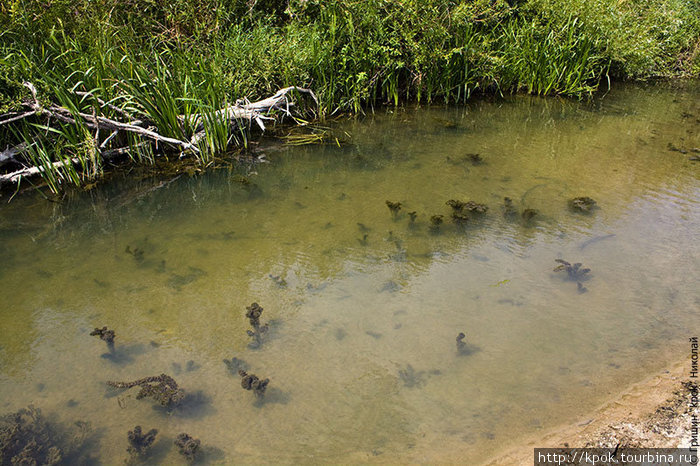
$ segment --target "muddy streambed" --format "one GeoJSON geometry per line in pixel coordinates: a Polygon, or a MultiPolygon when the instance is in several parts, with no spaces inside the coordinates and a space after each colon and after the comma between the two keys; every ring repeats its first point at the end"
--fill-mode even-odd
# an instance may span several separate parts
{"type": "Polygon", "coordinates": [[[113,182],[55,204],[31,193],[0,206],[1,301],[0,313],[0,413],[11,413],[33,403],[58,429],[80,427],[89,430],[73,457],[96,463],[124,464],[128,432],[138,425],[159,430],[145,463],[186,463],[172,443],[183,431],[202,441],[197,455],[201,463],[398,462],[464,461],[474,465],[529,434],[580,418],[610,395],[685,356],[687,337],[699,328],[698,239],[700,216],[697,150],[700,146],[700,88],[699,84],[622,86],[591,102],[516,97],[497,102],[479,101],[460,108],[427,108],[384,111],[334,127],[337,134],[349,134],[347,145],[261,148],[269,162],[181,177],[166,186],[150,179],[113,182]],[[164,409],[150,398],[137,399],[139,389],[108,388],[105,381],[130,381],[163,373],[172,376],[187,395],[178,408],[164,409]],[[271,381],[262,399],[241,387],[238,366],[271,381]],[[255,301],[263,308],[261,342],[245,333],[252,328],[245,309],[255,301]],[[116,332],[114,352],[90,332],[104,325],[116,332]],[[597,203],[590,211],[578,211],[569,200],[588,196],[597,203]],[[452,208],[449,200],[475,203],[452,208]]]}

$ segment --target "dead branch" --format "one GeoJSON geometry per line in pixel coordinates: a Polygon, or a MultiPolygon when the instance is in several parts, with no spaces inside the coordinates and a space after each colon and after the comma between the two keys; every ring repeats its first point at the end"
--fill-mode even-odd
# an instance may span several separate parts
{"type": "MultiPolygon", "coordinates": [[[[8,174],[0,175],[0,186],[7,183],[18,183],[24,178],[29,178],[33,176],[41,174],[45,171],[45,167],[32,166],[8,174]]],[[[68,162],[58,161],[51,164],[54,169],[59,169],[65,167],[68,162]]],[[[80,164],[80,159],[76,158],[69,159],[71,164],[80,164]]]]}
{"type": "MultiPolygon", "coordinates": [[[[277,112],[285,116],[292,116],[290,109],[295,106],[288,96],[293,91],[309,95],[318,106],[318,99],[312,90],[293,86],[281,89],[272,96],[253,103],[246,100],[241,100],[209,114],[198,114],[178,117],[182,123],[188,122],[197,129],[189,142],[159,134],[155,128],[147,127],[146,123],[136,119],[126,111],[88,92],[74,91],[76,95],[86,99],[93,99],[97,104],[92,107],[92,114],[73,111],[67,108],[52,104],[45,107],[38,101],[36,89],[32,83],[24,82],[31,94],[31,99],[22,105],[27,109],[0,115],[0,125],[14,123],[29,117],[44,117],[72,125],[81,124],[95,132],[95,146],[105,160],[118,155],[130,152],[134,148],[126,147],[119,147],[107,150],[109,143],[114,141],[120,134],[129,133],[137,135],[142,141],[136,146],[164,144],[178,148],[184,152],[199,152],[198,144],[206,134],[203,123],[207,116],[227,120],[231,126],[248,126],[254,121],[265,132],[264,120],[275,121],[273,113],[277,112]],[[99,115],[106,108],[128,121],[125,122],[99,115]],[[104,131],[110,131],[109,136],[100,143],[100,134],[104,131]]],[[[45,167],[26,167],[14,172],[0,175],[0,186],[7,183],[18,183],[24,178],[44,173],[45,167]]],[[[0,152],[0,166],[12,161],[19,162],[16,156],[26,149],[26,143],[0,152]]],[[[53,169],[59,169],[68,164],[80,164],[80,158],[72,158],[65,161],[57,161],[52,164],[53,169]]]]}

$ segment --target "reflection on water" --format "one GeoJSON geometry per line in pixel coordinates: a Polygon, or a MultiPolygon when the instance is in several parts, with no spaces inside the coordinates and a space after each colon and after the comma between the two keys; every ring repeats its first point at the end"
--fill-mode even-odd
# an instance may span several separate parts
{"type": "Polygon", "coordinates": [[[620,88],[591,103],[519,97],[496,103],[481,101],[462,108],[398,109],[341,124],[353,139],[345,146],[264,147],[269,162],[160,183],[147,179],[111,184],[55,205],[30,194],[0,208],[0,253],[3,257],[0,350],[0,411],[11,412],[32,403],[65,424],[87,419],[93,427],[92,456],[110,465],[127,458],[127,432],[137,425],[160,430],[148,462],[185,463],[172,443],[182,431],[202,440],[202,462],[466,461],[474,464],[525,435],[577,418],[609,396],[680,356],[687,333],[698,325],[698,229],[700,225],[698,164],[689,160],[700,145],[700,87],[690,83],[676,90],[668,85],[620,88]],[[137,397],[138,389],[114,391],[105,381],[129,381],[163,373],[173,376],[189,396],[181,407],[169,411],[137,397]],[[239,368],[271,381],[263,400],[242,389],[239,368]],[[259,319],[269,330],[250,338],[246,307],[255,301],[265,309],[259,319]],[[571,211],[568,200],[581,196],[593,197],[599,207],[588,214],[571,211]],[[114,352],[89,332],[105,325],[116,331],[114,352]],[[561,260],[591,272],[553,271],[561,260]],[[481,204],[462,207],[450,200],[481,204]]]}

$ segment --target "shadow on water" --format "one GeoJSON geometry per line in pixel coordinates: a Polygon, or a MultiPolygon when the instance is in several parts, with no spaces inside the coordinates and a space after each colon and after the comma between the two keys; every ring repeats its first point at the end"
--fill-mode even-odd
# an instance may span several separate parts
{"type": "Polygon", "coordinates": [[[237,357],[234,357],[230,359],[224,359],[223,362],[225,364],[228,371],[231,375],[238,378],[239,376],[239,370],[248,371],[250,367],[247,362],[237,357]]]}
{"type": "Polygon", "coordinates": [[[196,455],[194,460],[191,464],[197,465],[218,464],[223,463],[226,458],[224,451],[214,446],[202,445],[196,455]]]}
{"type": "Polygon", "coordinates": [[[132,344],[128,345],[122,345],[116,346],[114,352],[102,353],[101,358],[117,365],[125,366],[134,362],[135,358],[144,354],[147,352],[146,346],[142,344],[132,344]]]}
{"type": "Polygon", "coordinates": [[[90,422],[79,420],[67,424],[58,421],[56,413],[43,414],[42,410],[31,405],[16,412],[0,416],[0,459],[3,464],[101,464],[100,460],[94,456],[99,449],[100,440],[105,436],[106,429],[102,427],[94,428],[90,422]]]}
{"type": "MultiPolygon", "coordinates": [[[[193,360],[188,360],[184,366],[184,372],[193,372],[197,371],[202,367],[193,360]]],[[[183,373],[183,366],[177,362],[173,362],[171,365],[173,372],[176,376],[183,373]]]]}
{"type": "Polygon", "coordinates": [[[266,389],[264,397],[260,398],[256,398],[253,404],[256,408],[261,408],[266,405],[275,404],[287,405],[291,398],[289,393],[282,390],[278,388],[273,386],[266,389]]]}
{"type": "Polygon", "coordinates": [[[164,415],[177,417],[187,419],[201,419],[215,414],[218,411],[213,407],[212,399],[201,390],[190,393],[186,393],[185,397],[178,405],[171,408],[165,407],[158,405],[153,406],[153,410],[164,415]]]}

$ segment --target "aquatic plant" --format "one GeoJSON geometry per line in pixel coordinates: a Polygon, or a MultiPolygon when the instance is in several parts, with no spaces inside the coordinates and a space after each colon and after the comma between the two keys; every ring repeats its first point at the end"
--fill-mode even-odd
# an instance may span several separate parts
{"type": "Polygon", "coordinates": [[[576,212],[588,213],[596,207],[596,201],[589,197],[577,197],[568,201],[569,208],[573,211],[576,212]]]}
{"type": "Polygon", "coordinates": [[[269,274],[269,278],[280,288],[285,288],[287,287],[287,283],[285,279],[278,275],[275,275],[269,274]]]}
{"type": "Polygon", "coordinates": [[[245,371],[241,369],[237,372],[241,377],[241,387],[246,390],[252,391],[258,399],[263,397],[269,383],[269,379],[261,379],[254,374],[249,374],[245,371]]]}
{"type": "Polygon", "coordinates": [[[452,212],[451,217],[455,223],[460,224],[466,224],[469,220],[469,216],[466,214],[459,212],[452,212]]]}
{"type": "Polygon", "coordinates": [[[504,217],[507,219],[514,219],[517,215],[517,210],[514,205],[512,199],[508,197],[504,197],[504,204],[502,208],[504,217]]]}
{"type": "Polygon", "coordinates": [[[268,324],[261,325],[259,320],[264,309],[256,302],[255,302],[250,305],[246,307],[247,311],[245,315],[249,320],[250,324],[253,328],[253,330],[247,330],[246,332],[248,336],[254,339],[251,345],[256,348],[262,346],[262,335],[268,331],[268,324]]]}
{"type": "Polygon", "coordinates": [[[456,342],[457,356],[468,356],[480,350],[480,348],[474,344],[470,343],[466,340],[466,333],[460,332],[457,336],[455,342],[456,342]]]}
{"type": "Polygon", "coordinates": [[[410,388],[422,386],[425,382],[425,371],[416,371],[411,364],[407,364],[405,368],[398,371],[398,375],[404,386],[410,388]]]}
{"type": "Polygon", "coordinates": [[[63,450],[57,443],[56,434],[41,414],[40,410],[30,405],[14,413],[3,416],[0,420],[0,465],[52,465],[59,464],[63,457],[63,450]]]}
{"type": "Polygon", "coordinates": [[[540,213],[535,209],[529,208],[525,208],[519,215],[517,209],[514,204],[512,199],[508,197],[504,197],[504,203],[502,207],[503,216],[508,220],[514,221],[519,217],[523,225],[526,226],[530,225],[532,219],[540,213]]]}
{"type": "Polygon", "coordinates": [[[362,223],[358,222],[357,225],[359,230],[363,233],[367,233],[371,231],[371,229],[372,228],[368,227],[362,223]]]}
{"type": "Polygon", "coordinates": [[[114,330],[110,330],[105,326],[101,328],[95,328],[90,334],[90,336],[98,336],[101,340],[105,341],[110,352],[114,354],[115,348],[114,342],[115,334],[114,330]]]}
{"type": "Polygon", "coordinates": [[[392,215],[395,219],[397,217],[400,210],[401,210],[402,204],[403,203],[397,202],[391,202],[393,201],[386,200],[385,202],[387,206],[391,212],[392,215]]]}
{"type": "Polygon", "coordinates": [[[183,274],[172,273],[169,277],[167,281],[167,285],[177,291],[181,290],[183,286],[187,285],[196,281],[207,274],[207,272],[201,269],[192,266],[188,266],[188,270],[187,273],[183,274]]]}
{"type": "Polygon", "coordinates": [[[484,204],[474,202],[470,200],[464,206],[462,210],[474,214],[483,214],[488,211],[488,207],[484,204]]]}
{"type": "Polygon", "coordinates": [[[484,162],[483,158],[481,157],[479,153],[470,153],[466,154],[466,156],[471,163],[475,166],[483,164],[484,162]]]}
{"type": "Polygon", "coordinates": [[[123,389],[127,389],[138,386],[140,389],[136,397],[138,399],[149,397],[156,401],[162,406],[170,408],[177,406],[184,400],[185,396],[184,390],[180,388],[175,380],[171,377],[165,374],[147,377],[131,382],[120,382],[108,381],[106,385],[116,388],[123,389]]]}
{"type": "Polygon", "coordinates": [[[465,341],[464,340],[466,336],[463,332],[460,332],[456,338],[456,345],[458,353],[463,354],[466,349],[467,346],[465,341]]]}
{"type": "Polygon", "coordinates": [[[444,216],[440,214],[435,214],[437,215],[432,215],[430,218],[430,224],[429,229],[430,233],[434,234],[438,234],[440,231],[440,227],[443,222],[443,220],[444,216]]]}
{"type": "Polygon", "coordinates": [[[399,378],[402,382],[404,386],[408,388],[419,387],[423,385],[427,382],[427,377],[434,375],[439,375],[441,374],[440,370],[433,369],[429,371],[421,370],[419,371],[415,370],[411,364],[407,364],[406,367],[398,371],[399,378]]]}
{"type": "Polygon", "coordinates": [[[455,213],[461,213],[482,214],[488,212],[488,207],[484,204],[477,203],[471,200],[466,202],[461,201],[453,199],[449,199],[446,203],[448,205],[452,208],[455,213]]]}
{"type": "Polygon", "coordinates": [[[556,262],[560,264],[552,270],[556,272],[565,271],[567,275],[570,280],[578,281],[587,278],[586,276],[591,270],[588,268],[581,268],[583,263],[576,263],[572,264],[564,260],[560,259],[555,259],[555,263],[556,262]]]}
{"type": "Polygon", "coordinates": [[[367,246],[368,244],[368,235],[369,234],[365,233],[362,238],[358,238],[357,240],[360,245],[363,246],[367,246]]]}
{"type": "Polygon", "coordinates": [[[408,212],[409,217],[409,221],[412,225],[415,221],[417,216],[417,212],[415,211],[410,211],[412,212],[408,212]]]}
{"type": "Polygon", "coordinates": [[[249,319],[250,325],[257,329],[260,327],[260,318],[262,313],[264,309],[257,302],[253,302],[251,305],[246,307],[247,312],[246,312],[245,316],[249,319]]]}
{"type": "Polygon", "coordinates": [[[94,460],[88,447],[90,440],[89,435],[91,431],[90,423],[79,420],[67,426],[47,420],[42,414],[41,410],[31,405],[16,412],[0,416],[0,465],[43,465],[66,464],[92,464],[94,460]]]}
{"type": "Polygon", "coordinates": [[[125,249],[125,253],[126,253],[132,256],[137,263],[142,263],[144,260],[144,250],[137,247],[136,247],[132,250],[130,246],[128,244],[125,249]]]}
{"type": "Polygon", "coordinates": [[[154,429],[149,430],[148,432],[144,434],[140,425],[136,425],[133,430],[128,431],[127,438],[129,445],[127,448],[127,452],[129,453],[131,462],[135,462],[140,459],[145,457],[150,449],[155,440],[158,430],[154,429]]]}
{"type": "Polygon", "coordinates": [[[443,223],[443,220],[444,216],[442,215],[432,215],[430,218],[431,225],[437,227],[443,223]]]}
{"type": "Polygon", "coordinates": [[[538,215],[539,212],[535,209],[527,208],[522,211],[521,216],[522,219],[525,224],[529,223],[534,217],[538,215]]]}
{"type": "Polygon", "coordinates": [[[174,443],[177,447],[180,454],[183,455],[188,462],[193,462],[196,454],[199,449],[201,443],[199,439],[194,439],[189,435],[185,433],[180,433],[177,437],[174,443]]]}
{"type": "Polygon", "coordinates": [[[453,210],[457,212],[461,212],[463,208],[464,208],[466,204],[465,202],[453,199],[451,199],[446,202],[446,205],[450,206],[453,210]]]}
{"type": "Polygon", "coordinates": [[[238,370],[244,370],[248,368],[248,364],[244,360],[234,357],[230,359],[224,359],[223,361],[229,371],[233,374],[238,374],[238,370]]]}

